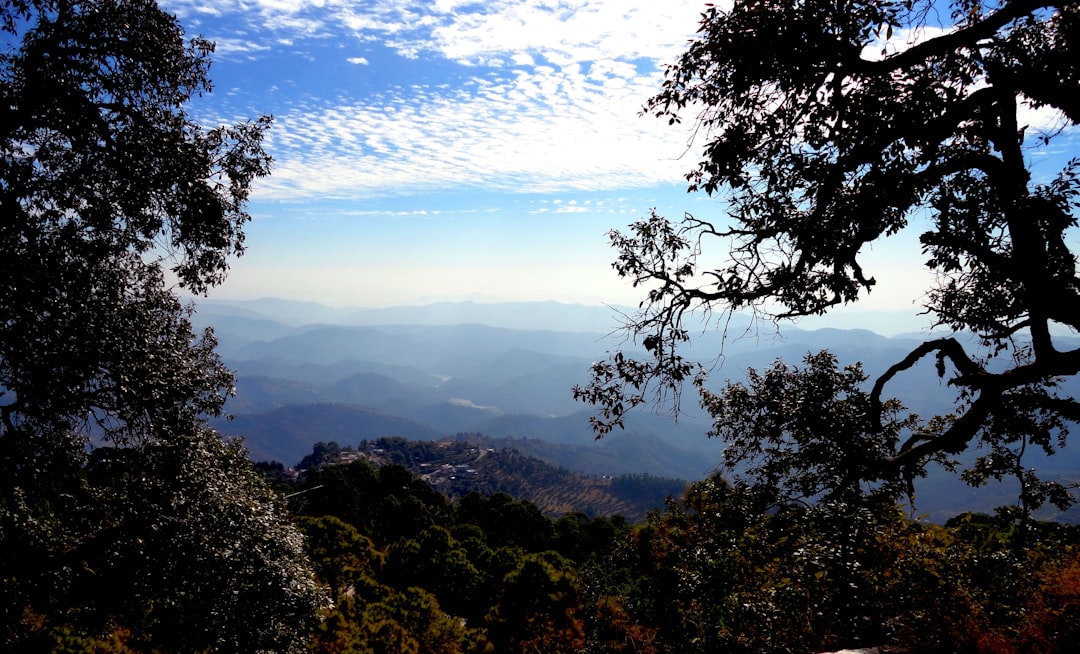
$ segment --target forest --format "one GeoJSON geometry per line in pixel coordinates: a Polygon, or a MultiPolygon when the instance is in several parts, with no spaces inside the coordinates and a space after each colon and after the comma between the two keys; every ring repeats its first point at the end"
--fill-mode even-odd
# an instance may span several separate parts
{"type": "MultiPolygon", "coordinates": [[[[666,498],[681,495],[686,485],[684,480],[659,477],[645,473],[616,475],[589,475],[551,465],[519,449],[520,440],[495,439],[474,433],[461,433],[451,437],[433,441],[410,440],[397,436],[361,441],[357,447],[321,441],[291,471],[279,462],[258,462],[255,467],[270,480],[294,482],[297,475],[324,464],[349,462],[361,459],[378,468],[390,465],[399,465],[453,502],[471,494],[489,496],[500,493],[535,504],[545,515],[554,516],[576,512],[592,517],[618,515],[632,523],[643,519],[647,512],[663,504],[666,498]]],[[[296,492],[296,488],[282,487],[283,492],[296,492]]]]}
{"type": "MultiPolygon", "coordinates": [[[[445,495],[398,462],[330,458],[316,450],[296,478],[252,463],[241,439],[224,437],[210,422],[224,417],[235,379],[218,354],[213,329],[196,330],[180,291],[202,296],[225,281],[234,258],[244,253],[250,194],[273,166],[265,146],[273,118],[210,126],[188,112],[192,99],[210,91],[214,42],[192,36],[153,0],[4,0],[0,15],[0,648],[7,652],[823,652],[852,646],[923,652],[1068,652],[1080,641],[1080,528],[1034,517],[1046,505],[1064,511],[1076,502],[1074,480],[1042,478],[1026,456],[1066,448],[1080,405],[1060,384],[1080,372],[1080,350],[1066,336],[1080,330],[1080,286],[1074,249],[1080,196],[1080,164],[1069,139],[1080,120],[1080,2],[1044,0],[762,0],[704,5],[697,30],[643,110],[648,119],[695,124],[701,161],[685,177],[690,191],[725,203],[724,223],[687,214],[674,222],[654,211],[611,237],[615,272],[643,291],[639,312],[627,317],[625,349],[613,349],[571,393],[596,409],[590,423],[598,437],[615,438],[634,409],[680,410],[681,402],[699,402],[725,449],[717,473],[694,482],[639,519],[547,508],[489,487],[445,495]],[[707,364],[688,358],[692,316],[747,310],[768,325],[858,302],[878,284],[864,253],[910,225],[920,231],[917,256],[930,274],[923,309],[948,335],[931,335],[875,378],[825,351],[747,371],[744,378],[717,385],[707,364]],[[919,481],[931,467],[947,470],[975,488],[1001,478],[1015,481],[1016,502],[934,525],[909,511],[919,481]],[[917,416],[889,392],[919,361],[931,361],[955,408],[944,415],[917,416]],[[1053,111],[1061,128],[1046,131],[1024,122],[1030,111],[1053,111]],[[1054,172],[1034,171],[1033,160],[1065,151],[1054,172]]],[[[392,445],[415,459],[427,446],[392,445]]]]}
{"type": "MultiPolygon", "coordinates": [[[[898,506],[841,514],[826,505],[778,510],[717,476],[699,481],[632,524],[619,516],[552,515],[507,494],[470,493],[453,502],[396,463],[376,468],[363,459],[345,463],[322,463],[283,485],[316,571],[335,598],[335,608],[315,632],[314,652],[799,652],[873,645],[892,645],[919,652],[1068,652],[1080,636],[1080,526],[1033,521],[1021,529],[1006,517],[966,513],[938,526],[910,518],[898,506]]],[[[420,449],[403,443],[383,442],[403,451],[420,449]]]]}

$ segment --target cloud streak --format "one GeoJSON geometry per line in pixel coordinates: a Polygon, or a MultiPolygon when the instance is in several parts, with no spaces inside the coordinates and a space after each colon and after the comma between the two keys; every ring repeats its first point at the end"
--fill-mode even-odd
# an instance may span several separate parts
{"type": "Polygon", "coordinates": [[[656,77],[624,76],[605,72],[603,62],[587,68],[517,70],[511,75],[471,79],[466,87],[451,91],[414,86],[388,91],[368,101],[327,107],[300,107],[279,117],[270,144],[272,151],[291,154],[280,160],[274,176],[261,189],[269,197],[284,198],[301,194],[319,194],[331,196],[401,194],[444,188],[482,188],[501,191],[547,192],[565,189],[594,190],[645,186],[677,181],[687,163],[675,159],[682,149],[669,130],[637,115],[638,107],[659,82],[656,77]]]}
{"type": "Polygon", "coordinates": [[[341,0],[224,0],[212,3],[178,0],[168,7],[218,44],[219,57],[244,61],[322,43],[341,46],[341,61],[361,65],[375,77],[372,92],[358,95],[344,87],[336,97],[314,97],[293,101],[277,115],[268,146],[276,162],[273,176],[259,186],[258,197],[266,199],[371,198],[465,188],[529,192],[637,188],[680,181],[687,163],[674,160],[685,151],[687,136],[638,113],[645,100],[659,89],[659,67],[672,60],[696,26],[699,2],[578,1],[414,2],[353,2],[341,0]],[[439,68],[446,79],[403,86],[393,79],[386,56],[439,68]]]}

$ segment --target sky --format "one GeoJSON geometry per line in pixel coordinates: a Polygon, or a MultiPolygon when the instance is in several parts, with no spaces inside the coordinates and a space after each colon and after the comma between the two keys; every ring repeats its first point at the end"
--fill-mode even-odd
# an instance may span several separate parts
{"type": "MultiPolygon", "coordinates": [[[[211,295],[220,299],[291,298],[342,306],[372,307],[454,300],[554,300],[567,303],[637,305],[642,292],[616,276],[606,233],[646,216],[652,207],[674,219],[688,212],[710,220],[724,216],[723,204],[702,194],[687,195],[683,175],[694,168],[700,149],[689,128],[640,114],[644,102],[660,88],[663,66],[674,61],[696,29],[703,3],[674,0],[434,0],[166,0],[162,6],[178,16],[187,33],[215,40],[213,91],[193,104],[192,113],[208,124],[233,122],[271,113],[275,120],[265,145],[275,161],[272,175],[258,183],[248,209],[254,218],[247,231],[247,253],[233,265],[229,280],[211,295]]],[[[880,286],[855,309],[915,312],[927,279],[909,235],[875,247],[865,262],[880,286]]]]}

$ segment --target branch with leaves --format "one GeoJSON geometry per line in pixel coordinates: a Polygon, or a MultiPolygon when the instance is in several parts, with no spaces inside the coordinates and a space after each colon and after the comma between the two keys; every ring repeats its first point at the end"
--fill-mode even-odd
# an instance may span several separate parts
{"type": "Polygon", "coordinates": [[[594,425],[601,436],[622,423],[626,412],[653,397],[677,394],[696,367],[680,355],[689,341],[688,320],[743,311],[771,321],[822,314],[872,293],[877,279],[860,261],[864,250],[912,225],[921,227],[920,252],[935,281],[926,291],[924,308],[935,325],[977,337],[972,345],[959,338],[930,339],[880,376],[869,394],[879,429],[889,383],[927,357],[936,356],[938,372],[957,392],[955,415],[925,419],[881,461],[875,476],[910,477],[929,461],[961,453],[978,442],[992,448],[1018,442],[1016,430],[1052,424],[1059,434],[1078,416],[1074,400],[1054,394],[1057,381],[1080,373],[1080,350],[1057,334],[1080,329],[1080,278],[1067,233],[1077,226],[1080,192],[1079,160],[1071,158],[1051,181],[1036,183],[1028,164],[1077,124],[1080,92],[1080,2],[952,0],[947,6],[927,0],[881,1],[802,0],[797,2],[735,2],[729,10],[709,5],[687,50],[667,70],[662,89],[645,105],[645,112],[674,124],[693,111],[696,135],[703,138],[700,164],[686,176],[691,191],[703,191],[725,202],[726,218],[686,217],[676,224],[655,213],[612,237],[618,273],[647,288],[638,312],[627,321],[628,343],[645,345],[646,362],[617,353],[614,365],[596,364],[592,384],[575,389],[576,396],[600,407],[594,425]],[[1059,128],[1037,129],[1020,121],[1026,107],[1057,111],[1059,128]],[[721,266],[705,265],[706,253],[727,250],[721,266]],[[1004,421],[1004,406],[1028,416],[1026,420],[1004,421]]]}

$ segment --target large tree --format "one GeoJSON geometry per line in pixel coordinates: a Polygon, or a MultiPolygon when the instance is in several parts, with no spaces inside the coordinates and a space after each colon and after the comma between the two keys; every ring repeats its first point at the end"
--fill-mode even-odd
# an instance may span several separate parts
{"type": "Polygon", "coordinates": [[[865,251],[911,225],[922,233],[912,257],[921,257],[935,280],[925,293],[925,309],[936,325],[979,338],[939,337],[925,341],[877,378],[870,391],[869,418],[880,427],[889,382],[929,357],[958,394],[955,414],[918,423],[877,465],[860,472],[871,481],[917,473],[928,460],[949,458],[981,443],[985,448],[968,479],[1019,474],[1030,506],[1054,489],[1024,475],[1017,458],[1027,447],[1052,451],[1080,414],[1080,404],[1055,390],[1059,381],[1080,371],[1080,349],[1059,335],[1080,329],[1080,286],[1074,249],[1080,162],[1067,154],[1080,118],[1080,3],[1074,1],[884,0],[761,0],[707,5],[697,35],[667,73],[661,91],[647,103],[646,112],[671,122],[691,121],[703,143],[701,162],[687,176],[689,188],[724,200],[727,210],[723,220],[688,215],[676,223],[654,213],[612,237],[618,273],[647,289],[639,313],[630,317],[629,329],[649,355],[638,360],[620,352],[593,368],[593,381],[575,394],[601,407],[594,421],[600,435],[621,424],[626,411],[666,392],[677,394],[698,369],[681,354],[693,315],[746,310],[774,321],[820,314],[870,293],[880,272],[863,267],[865,251]],[[1032,162],[1059,160],[1063,150],[1067,159],[1058,170],[1033,173],[1032,162]],[[1026,122],[1033,111],[1052,118],[1050,126],[1026,122]],[[727,255],[717,263],[715,248],[727,255]]]}
{"type": "Polygon", "coordinates": [[[251,469],[239,444],[227,442],[207,426],[207,417],[219,415],[234,381],[214,351],[213,333],[196,334],[174,287],[201,293],[224,279],[229,258],[243,250],[244,207],[252,181],[268,173],[269,160],[260,143],[270,119],[206,128],[187,113],[189,100],[210,89],[208,70],[213,44],[199,38],[186,39],[178,21],[150,0],[10,0],[0,8],[0,547],[0,648],[45,651],[58,634],[128,634],[139,649],[253,651],[288,651],[315,617],[321,596],[304,561],[302,543],[280,502],[251,469]]]}

